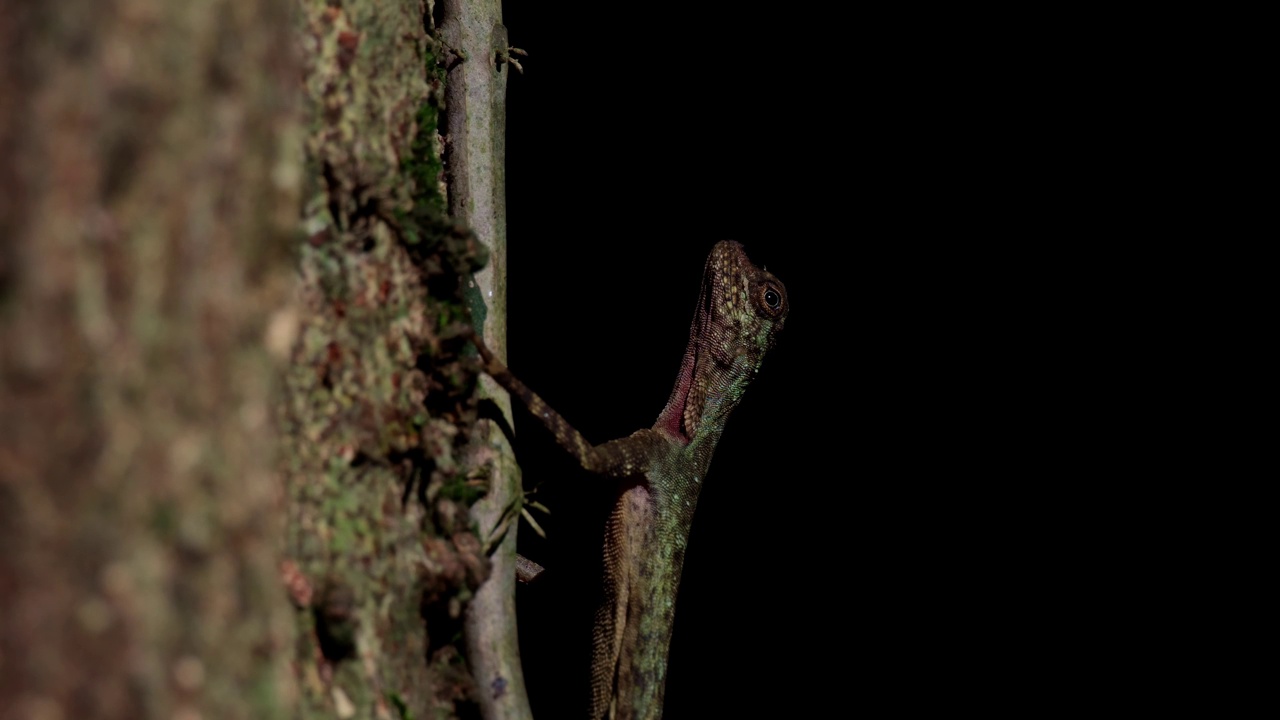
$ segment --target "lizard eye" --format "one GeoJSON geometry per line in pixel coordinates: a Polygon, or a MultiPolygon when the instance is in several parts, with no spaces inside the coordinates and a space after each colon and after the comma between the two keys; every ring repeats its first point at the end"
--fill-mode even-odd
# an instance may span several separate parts
{"type": "Polygon", "coordinates": [[[777,319],[783,316],[787,311],[787,303],[786,292],[782,285],[774,279],[770,277],[761,279],[752,289],[754,310],[762,317],[777,319]]]}
{"type": "Polygon", "coordinates": [[[783,290],[781,284],[770,278],[755,287],[755,307],[756,313],[769,318],[780,318],[787,310],[787,291],[783,290]]]}
{"type": "Polygon", "coordinates": [[[772,309],[776,309],[780,306],[781,298],[777,291],[769,287],[764,294],[764,302],[772,309]]]}

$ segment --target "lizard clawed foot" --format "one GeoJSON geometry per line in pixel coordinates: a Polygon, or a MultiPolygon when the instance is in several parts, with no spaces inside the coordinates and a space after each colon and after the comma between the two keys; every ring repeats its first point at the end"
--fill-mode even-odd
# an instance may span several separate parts
{"type": "Polygon", "coordinates": [[[523,75],[523,69],[520,63],[512,55],[518,55],[526,58],[528,54],[525,50],[511,46],[507,46],[506,48],[498,51],[496,61],[499,65],[506,62],[523,75]]]}

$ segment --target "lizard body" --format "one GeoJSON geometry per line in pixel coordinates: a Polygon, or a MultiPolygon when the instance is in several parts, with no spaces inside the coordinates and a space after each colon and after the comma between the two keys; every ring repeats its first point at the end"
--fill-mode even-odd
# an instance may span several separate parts
{"type": "Polygon", "coordinates": [[[655,720],[661,717],[667,660],[677,592],[691,523],[702,482],[727,419],[758,370],[789,312],[785,288],[773,275],[752,265],[739,243],[723,240],[712,249],[704,271],[701,294],[677,381],[668,402],[653,427],[595,447],[519,380],[476,338],[486,372],[527,406],[587,471],[620,479],[619,492],[607,524],[604,551],[606,599],[595,616],[592,674],[592,719],[655,720]]]}

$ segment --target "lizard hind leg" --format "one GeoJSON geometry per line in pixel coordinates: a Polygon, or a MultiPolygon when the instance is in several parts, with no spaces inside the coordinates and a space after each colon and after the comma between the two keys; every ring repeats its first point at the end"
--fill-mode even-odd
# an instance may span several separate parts
{"type": "Polygon", "coordinates": [[[625,564],[629,555],[624,547],[628,540],[625,519],[616,507],[606,526],[604,556],[604,601],[596,612],[593,631],[591,704],[591,720],[613,719],[616,711],[614,706],[618,664],[625,632],[630,591],[630,574],[625,564]]]}
{"type": "Polygon", "coordinates": [[[653,505],[649,487],[641,481],[622,490],[615,503],[606,527],[604,555],[605,599],[597,611],[595,620],[592,677],[592,718],[629,719],[651,716],[646,710],[638,710],[634,703],[642,701],[633,664],[641,644],[635,611],[643,580],[639,573],[648,537],[653,525],[653,505]]]}

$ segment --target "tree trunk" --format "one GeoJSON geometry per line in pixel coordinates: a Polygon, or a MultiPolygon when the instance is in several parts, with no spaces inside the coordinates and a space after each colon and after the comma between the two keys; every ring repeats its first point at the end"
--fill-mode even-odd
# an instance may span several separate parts
{"type": "MultiPolygon", "coordinates": [[[[490,251],[490,262],[467,286],[467,298],[475,328],[499,357],[506,357],[506,212],[505,193],[506,89],[510,64],[507,32],[501,21],[501,0],[443,0],[442,38],[453,54],[466,61],[450,63],[446,89],[449,144],[449,212],[458,221],[466,224],[490,251]]],[[[493,571],[467,607],[466,628],[467,657],[478,686],[478,697],[485,720],[527,720],[531,717],[520,659],[516,625],[515,594],[516,527],[523,505],[521,474],[512,449],[499,423],[513,427],[510,400],[506,392],[487,376],[482,378],[478,395],[490,410],[475,428],[476,443],[487,452],[486,494],[472,505],[470,513],[485,544],[493,571]]]]}
{"type": "Polygon", "coordinates": [[[489,574],[488,552],[508,536],[492,525],[478,538],[468,512],[500,465],[490,427],[476,426],[476,362],[463,354],[469,322],[462,291],[487,255],[472,232],[447,220],[439,123],[445,69],[428,7],[418,0],[115,0],[21,1],[0,12],[0,36],[9,57],[0,74],[0,379],[0,718],[476,717],[479,698],[461,647],[466,602],[489,574]]]}
{"type": "Polygon", "coordinates": [[[283,424],[290,512],[286,552],[299,629],[296,659],[303,717],[474,717],[477,698],[460,643],[465,602],[488,574],[487,557],[468,516],[468,506],[483,493],[485,482],[473,465],[485,458],[468,454],[475,417],[475,361],[464,358],[466,315],[462,302],[463,281],[484,262],[483,250],[469,231],[446,222],[438,114],[443,102],[443,70],[430,16],[419,0],[348,0],[339,6],[320,0],[304,0],[302,37],[308,126],[303,214],[301,332],[288,375],[283,424]]]}
{"type": "Polygon", "coordinates": [[[291,98],[296,79],[288,4],[262,0],[62,0],[10,0],[0,15],[0,243],[0,718],[267,718],[287,716],[293,692],[286,659],[291,631],[278,569],[281,503],[271,419],[281,360],[287,355],[292,318],[286,304],[294,276],[286,230],[296,226],[298,165],[291,98]]]}

